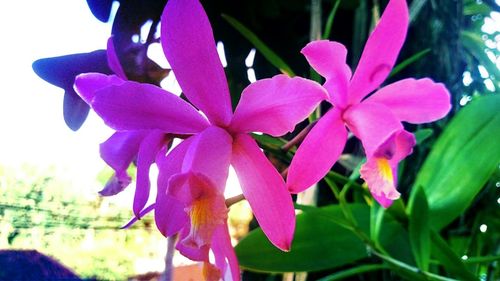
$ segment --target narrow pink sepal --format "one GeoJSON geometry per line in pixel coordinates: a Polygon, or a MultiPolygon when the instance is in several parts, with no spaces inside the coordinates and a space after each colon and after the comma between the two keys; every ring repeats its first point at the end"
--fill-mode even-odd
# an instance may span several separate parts
{"type": "Polygon", "coordinates": [[[367,41],[355,72],[354,73],[349,88],[349,101],[351,105],[360,101],[368,94],[380,86],[390,73],[396,61],[405,39],[409,23],[409,15],[406,0],[390,0],[377,25],[369,37],[367,41]]]}
{"type": "Polygon", "coordinates": [[[350,67],[346,64],[347,50],[343,44],[327,40],[319,40],[308,43],[301,51],[313,69],[314,69],[322,76],[326,78],[326,82],[324,86],[328,91],[330,98],[330,102],[339,107],[344,107],[347,102],[347,88],[352,74],[350,67]]]}
{"type": "Polygon", "coordinates": [[[296,124],[304,120],[319,104],[323,100],[328,98],[326,91],[317,83],[303,78],[297,77],[291,78],[282,74],[269,79],[263,79],[253,83],[244,89],[239,103],[235,111],[234,117],[231,123],[230,130],[238,133],[261,132],[275,136],[280,136],[285,134],[294,130],[296,124]]]}
{"type": "Polygon", "coordinates": [[[435,121],[442,118],[450,111],[451,107],[450,94],[443,83],[434,83],[431,79],[427,78],[417,80],[410,78],[393,83],[382,88],[366,99],[364,102],[370,102],[381,103],[388,107],[399,120],[417,124],[431,122],[435,121]]]}
{"type": "Polygon", "coordinates": [[[231,163],[235,170],[239,180],[245,197],[248,201],[252,209],[259,224],[266,235],[275,246],[284,251],[290,250],[295,228],[295,214],[292,199],[281,176],[265,156],[256,143],[251,137],[245,134],[240,134],[235,137],[233,144],[233,155],[231,163]]]}
{"type": "Polygon", "coordinates": [[[232,107],[226,77],[219,57],[217,52],[212,30],[207,16],[202,6],[198,0],[168,0],[161,19],[161,42],[167,59],[185,95],[194,105],[206,114],[213,125],[228,126],[232,116],[232,107]]]}
{"type": "Polygon", "coordinates": [[[107,59],[108,65],[113,72],[119,77],[124,80],[128,80],[126,75],[122,67],[115,49],[113,41],[113,36],[112,36],[108,38],[107,45],[107,59]]]}
{"type": "Polygon", "coordinates": [[[157,154],[167,141],[165,134],[160,131],[152,131],[141,142],[137,156],[137,171],[136,186],[133,204],[133,211],[139,220],[140,218],[140,212],[144,207],[149,199],[150,189],[150,180],[149,175],[151,166],[154,162],[157,154]]]}
{"type": "Polygon", "coordinates": [[[156,129],[161,130],[166,133],[187,134],[196,133],[204,129],[208,126],[207,120],[200,115],[192,106],[178,97],[156,86],[149,84],[144,84],[130,81],[126,81],[118,86],[115,85],[104,88],[98,91],[92,101],[91,105],[97,114],[111,127],[117,130],[145,130],[156,129]]]}
{"type": "MultiPolygon", "coordinates": [[[[156,203],[154,203],[149,206],[145,208],[140,212],[139,217],[143,217],[150,212],[155,209],[156,205],[156,203]]],[[[120,227],[120,229],[126,229],[130,227],[138,221],[138,220],[137,216],[135,216],[129,220],[126,224],[120,227]]]]}
{"type": "Polygon", "coordinates": [[[335,108],[325,114],[312,129],[300,145],[289,167],[287,179],[287,188],[292,193],[296,193],[301,192],[315,184],[325,176],[341,155],[347,139],[347,131],[343,122],[340,111],[335,108]]]}

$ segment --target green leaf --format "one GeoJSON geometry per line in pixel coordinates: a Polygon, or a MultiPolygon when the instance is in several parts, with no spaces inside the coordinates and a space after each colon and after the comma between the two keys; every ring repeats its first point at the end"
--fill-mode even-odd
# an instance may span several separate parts
{"type": "Polygon", "coordinates": [[[478,280],[478,278],[467,269],[462,261],[453,251],[443,239],[440,235],[433,231],[431,231],[431,239],[433,248],[432,255],[437,259],[438,259],[443,266],[450,274],[454,275],[462,280],[478,280]]]}
{"type": "MultiPolygon", "coordinates": [[[[365,245],[349,230],[334,223],[332,219],[344,218],[341,208],[337,205],[319,208],[315,211],[311,210],[298,215],[294,240],[290,252],[286,253],[279,250],[270,243],[260,228],[254,230],[238,243],[235,249],[241,266],[247,269],[256,271],[275,272],[317,271],[339,267],[367,257],[367,251],[365,245]]],[[[360,225],[368,226],[369,211],[366,205],[354,204],[350,206],[360,225]]]]}
{"type": "Polygon", "coordinates": [[[388,77],[391,77],[395,75],[410,65],[419,60],[430,52],[430,49],[428,48],[417,53],[406,59],[402,62],[396,65],[391,72],[388,77]]]}
{"type": "Polygon", "coordinates": [[[246,39],[252,43],[255,47],[271,64],[277,68],[283,73],[289,76],[295,76],[295,75],[291,68],[273,51],[255,34],[241,23],[237,20],[230,16],[223,13],[222,17],[233,27],[243,35],[246,39]]]}
{"type": "Polygon", "coordinates": [[[408,231],[403,227],[401,223],[396,220],[387,210],[384,214],[380,231],[378,239],[379,239],[379,243],[387,252],[392,257],[404,263],[411,265],[416,265],[412,255],[408,231]]]}
{"type": "Polygon", "coordinates": [[[325,277],[318,280],[316,281],[328,281],[341,280],[348,277],[354,276],[358,276],[363,273],[381,270],[390,268],[389,266],[382,264],[366,264],[368,265],[363,265],[348,269],[340,271],[331,275],[325,277]]]}
{"type": "Polygon", "coordinates": [[[500,164],[500,145],[498,145],[498,136],[500,136],[500,116],[498,112],[500,105],[500,95],[480,96],[458,112],[458,113],[447,126],[441,136],[439,137],[417,176],[414,187],[422,186],[427,196],[429,207],[429,222],[432,228],[438,230],[447,225],[465,211],[500,164]]]}
{"type": "Polygon", "coordinates": [[[429,213],[427,200],[425,192],[421,186],[416,186],[412,191],[408,208],[409,212],[409,234],[411,249],[418,267],[426,272],[429,268],[430,254],[431,251],[430,246],[430,230],[428,213],[429,213]]]}
{"type": "Polygon", "coordinates": [[[416,139],[416,144],[418,145],[422,143],[427,139],[432,136],[434,132],[433,129],[429,128],[425,128],[423,129],[417,130],[414,134],[414,135],[416,139]]]}
{"type": "Polygon", "coordinates": [[[331,31],[331,30],[336,13],[340,4],[341,0],[336,0],[336,1],[328,17],[327,21],[325,25],[325,29],[323,35],[322,34],[322,39],[328,39],[330,35],[331,31]]]}

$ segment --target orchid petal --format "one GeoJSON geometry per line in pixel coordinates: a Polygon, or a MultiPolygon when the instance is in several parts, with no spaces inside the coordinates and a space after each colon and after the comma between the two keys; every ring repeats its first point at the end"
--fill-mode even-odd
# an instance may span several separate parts
{"type": "Polygon", "coordinates": [[[100,144],[100,154],[102,159],[118,173],[124,173],[138,154],[140,144],[147,134],[147,131],[124,131],[120,132],[116,132],[104,142],[100,144]]]}
{"type": "Polygon", "coordinates": [[[450,95],[445,86],[441,83],[436,83],[427,78],[417,80],[412,78],[402,80],[386,86],[379,90],[371,96],[367,98],[364,102],[368,102],[381,103],[388,107],[396,116],[399,120],[414,123],[423,123],[435,121],[445,116],[451,110],[450,95]]]}
{"type": "Polygon", "coordinates": [[[319,40],[311,42],[304,47],[301,51],[313,69],[317,71],[320,75],[326,78],[326,82],[323,86],[327,89],[330,96],[330,100],[334,105],[342,107],[346,105],[347,101],[347,95],[349,80],[351,77],[351,68],[346,64],[347,50],[343,44],[326,40],[319,40]]]}
{"type": "Polygon", "coordinates": [[[245,134],[240,134],[235,137],[233,144],[233,152],[232,163],[240,182],[244,196],[248,201],[252,209],[259,224],[266,235],[273,244],[282,250],[286,251],[290,250],[292,240],[295,227],[295,214],[292,199],[281,176],[265,156],[256,143],[251,137],[245,134]]]}
{"type": "Polygon", "coordinates": [[[383,158],[368,158],[366,163],[361,167],[360,172],[362,177],[366,182],[372,195],[384,208],[388,208],[392,203],[392,202],[400,197],[400,193],[396,189],[396,181],[394,177],[397,171],[397,168],[390,165],[387,159],[383,158]]]}
{"type": "Polygon", "coordinates": [[[224,130],[218,127],[212,126],[196,135],[184,159],[182,167],[182,172],[189,172],[189,171],[202,174],[210,179],[214,184],[216,188],[223,192],[228,175],[231,156],[232,142],[232,137],[224,130]]]}
{"type": "Polygon", "coordinates": [[[109,39],[108,37],[107,46],[107,59],[108,65],[113,72],[119,77],[124,80],[128,80],[126,75],[122,67],[115,49],[113,41],[113,37],[112,35],[109,39]]]}
{"type": "Polygon", "coordinates": [[[223,278],[226,280],[238,281],[241,279],[239,266],[237,258],[231,243],[231,238],[229,233],[227,224],[223,224],[225,225],[220,226],[214,231],[212,243],[212,250],[214,254],[217,267],[221,270],[223,276],[227,276],[227,271],[229,268],[232,278],[223,278]]]}
{"type": "Polygon", "coordinates": [[[231,123],[231,130],[235,132],[244,133],[257,131],[276,136],[280,136],[285,134],[294,130],[296,124],[303,120],[318,106],[320,102],[328,97],[326,92],[320,85],[313,81],[298,77],[291,78],[285,75],[277,75],[270,79],[263,79],[249,85],[243,92],[239,103],[235,111],[234,117],[231,123]]]}
{"type": "Polygon", "coordinates": [[[332,109],[324,116],[317,123],[308,134],[297,150],[296,154],[293,158],[288,171],[287,182],[287,188],[292,193],[298,193],[308,188],[323,178],[328,172],[341,155],[347,139],[347,131],[341,116],[341,112],[336,109],[332,109]]]}
{"type": "Polygon", "coordinates": [[[133,213],[139,218],[139,214],[146,204],[149,198],[150,188],[150,179],[149,177],[150,167],[154,162],[157,154],[166,141],[164,132],[159,131],[153,131],[144,138],[140,145],[137,157],[137,173],[136,186],[133,204],[133,213]]]}
{"type": "Polygon", "coordinates": [[[96,92],[101,89],[108,87],[112,85],[120,85],[124,83],[124,80],[115,75],[107,75],[100,73],[86,73],[78,75],[75,79],[74,88],[76,93],[90,106],[96,92]]]}
{"type": "Polygon", "coordinates": [[[195,247],[191,247],[181,242],[190,234],[190,228],[188,223],[181,231],[178,243],[176,245],[176,249],[184,256],[192,260],[197,261],[203,261],[208,262],[209,260],[209,253],[210,247],[209,245],[205,245],[199,248],[195,247]]]}
{"type": "Polygon", "coordinates": [[[190,233],[180,242],[190,247],[200,248],[211,243],[213,233],[218,226],[224,225],[227,220],[227,215],[228,211],[222,191],[217,189],[211,179],[204,175],[190,171],[189,172],[175,175],[170,178],[168,190],[167,194],[180,201],[185,205],[184,209],[190,218],[190,233]]]}
{"type": "Polygon", "coordinates": [[[390,0],[379,22],[367,40],[366,44],[356,70],[352,78],[349,89],[349,100],[351,104],[357,103],[373,90],[380,86],[390,73],[397,59],[399,52],[403,45],[406,35],[409,23],[409,15],[406,0],[390,0]]]}
{"type": "Polygon", "coordinates": [[[365,102],[352,106],[344,112],[343,117],[349,129],[357,138],[361,140],[367,156],[368,157],[374,153],[376,149],[396,131],[403,129],[402,124],[390,110],[390,109],[382,104],[374,103],[366,103],[365,102]]]}
{"type": "Polygon", "coordinates": [[[164,148],[157,154],[156,161],[159,171],[157,186],[158,187],[156,201],[157,206],[155,210],[155,220],[158,230],[165,236],[170,236],[176,233],[184,226],[188,223],[188,217],[184,209],[184,204],[167,194],[168,182],[172,175],[179,173],[181,170],[183,160],[194,138],[194,136],[186,139],[173,149],[165,156],[166,149],[164,148]]]}
{"type": "Polygon", "coordinates": [[[228,125],[232,116],[232,107],[226,77],[219,57],[217,52],[212,30],[207,16],[202,6],[198,0],[169,0],[161,18],[161,42],[167,59],[184,93],[193,104],[206,114],[210,121],[215,125],[224,126],[228,125]]]}
{"type": "Polygon", "coordinates": [[[130,130],[157,129],[168,133],[187,134],[199,132],[208,126],[207,121],[190,105],[178,97],[156,86],[149,84],[143,84],[130,81],[126,81],[121,85],[107,87],[98,91],[92,101],[92,106],[96,113],[102,117],[106,124],[117,130],[130,130]]]}
{"type": "Polygon", "coordinates": [[[102,190],[97,193],[102,196],[112,196],[117,194],[123,191],[131,182],[131,177],[125,172],[127,171],[120,171],[122,172],[117,172],[108,180],[106,184],[102,190]]]}
{"type": "MultiPolygon", "coordinates": [[[[145,208],[139,213],[139,217],[143,217],[150,212],[155,209],[156,205],[156,203],[154,203],[145,208]]],[[[134,224],[139,220],[137,216],[135,216],[129,220],[126,224],[119,228],[122,229],[126,229],[130,227],[134,224]]]]}
{"type": "Polygon", "coordinates": [[[395,199],[399,198],[400,194],[396,189],[397,181],[397,171],[398,163],[412,152],[413,147],[416,143],[415,138],[412,134],[404,130],[400,130],[395,132],[377,148],[373,155],[368,156],[367,161],[360,169],[361,177],[366,181],[370,191],[375,199],[385,208],[389,207],[395,199]]]}

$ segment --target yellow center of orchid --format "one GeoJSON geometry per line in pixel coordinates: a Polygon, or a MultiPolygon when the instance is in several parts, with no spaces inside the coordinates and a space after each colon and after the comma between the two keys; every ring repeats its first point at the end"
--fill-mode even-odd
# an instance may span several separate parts
{"type": "Polygon", "coordinates": [[[190,213],[189,213],[191,221],[191,227],[196,231],[201,226],[208,224],[211,220],[213,216],[213,214],[211,214],[210,204],[211,202],[210,198],[204,197],[205,198],[201,198],[194,201],[191,207],[190,213]]]}
{"type": "Polygon", "coordinates": [[[392,170],[391,168],[388,160],[384,158],[377,158],[376,163],[377,161],[377,166],[381,176],[382,177],[384,181],[392,183],[394,179],[393,177],[392,170]]]}

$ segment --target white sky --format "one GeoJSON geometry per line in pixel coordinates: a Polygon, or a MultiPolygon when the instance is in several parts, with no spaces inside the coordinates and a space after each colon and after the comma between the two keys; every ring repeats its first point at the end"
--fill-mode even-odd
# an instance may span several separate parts
{"type": "MultiPolygon", "coordinates": [[[[0,1],[0,34],[2,34],[0,57],[0,83],[1,87],[0,100],[0,165],[17,167],[23,164],[30,164],[41,168],[52,166],[56,167],[57,176],[72,181],[71,188],[82,190],[86,196],[95,196],[102,187],[96,180],[96,175],[106,166],[99,156],[99,144],[110,136],[112,132],[91,109],[89,117],[80,130],[74,132],[67,127],[63,119],[63,90],[52,85],[39,78],[32,70],[32,62],[41,58],[88,52],[106,47],[106,42],[111,33],[111,24],[99,22],[91,13],[85,0],[29,0],[27,1],[0,1]]],[[[124,192],[108,200],[130,205],[133,188],[129,188],[124,192]]],[[[234,187],[238,183],[232,170],[228,185],[227,196],[233,196],[242,191],[234,187]]],[[[167,79],[165,85],[173,92],[181,92],[176,83],[167,79]]],[[[164,58],[162,52],[155,50],[155,60],[164,58]]],[[[156,171],[153,171],[152,177],[153,185],[156,171]]]]}
{"type": "Polygon", "coordinates": [[[93,112],[78,133],[71,131],[64,122],[62,109],[63,97],[63,90],[44,81],[33,72],[31,65],[36,59],[55,56],[92,51],[96,49],[104,49],[111,30],[111,25],[100,22],[91,14],[85,0],[29,0],[27,1],[0,1],[0,34],[2,35],[0,53],[0,135],[0,165],[16,166],[27,163],[39,166],[47,166],[54,165],[67,176],[87,186],[91,183],[93,191],[99,188],[95,183],[96,174],[106,165],[99,159],[98,145],[112,133],[93,112]]]}

